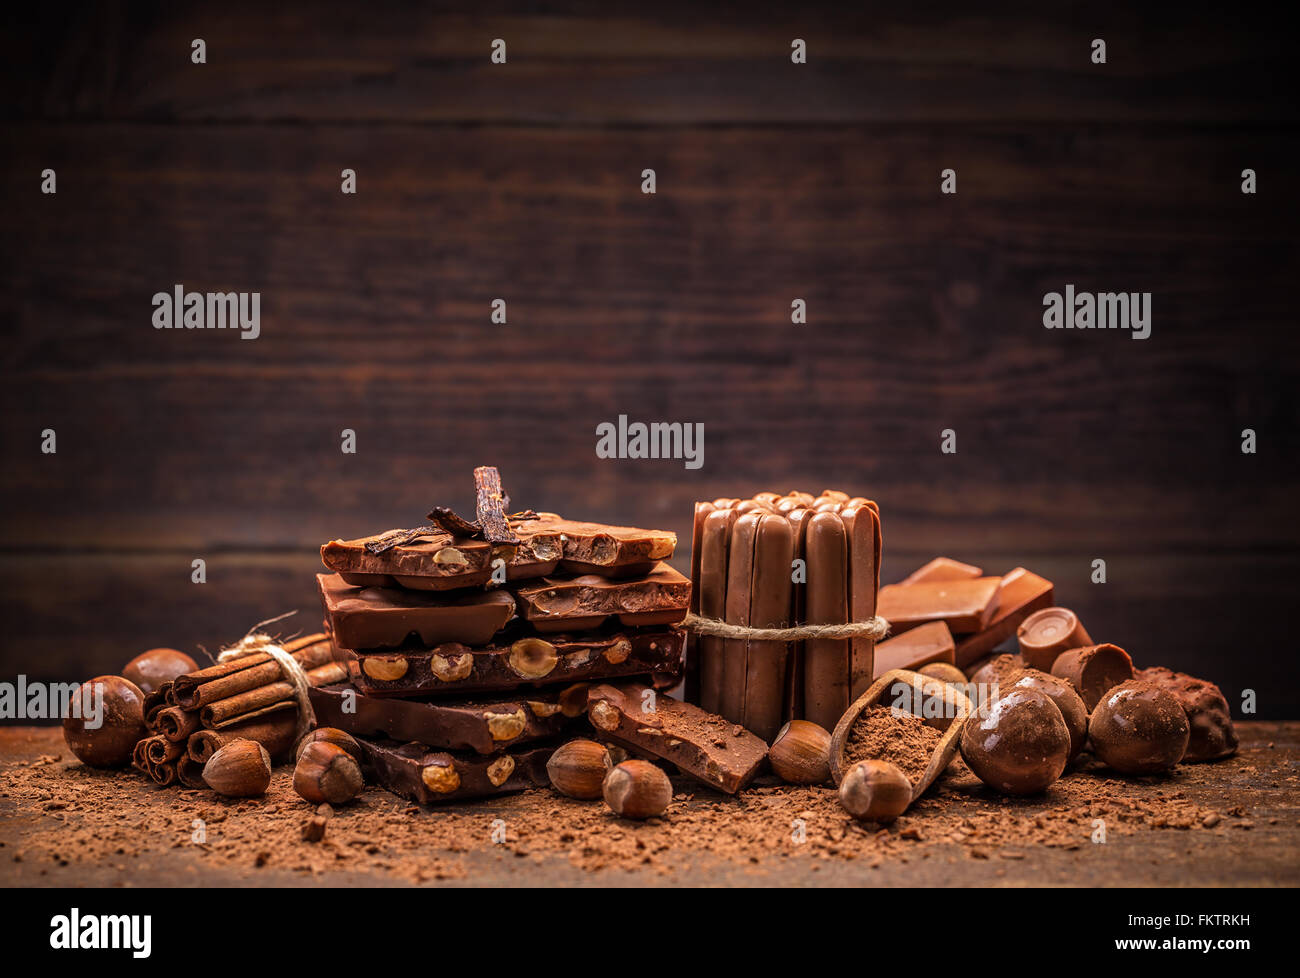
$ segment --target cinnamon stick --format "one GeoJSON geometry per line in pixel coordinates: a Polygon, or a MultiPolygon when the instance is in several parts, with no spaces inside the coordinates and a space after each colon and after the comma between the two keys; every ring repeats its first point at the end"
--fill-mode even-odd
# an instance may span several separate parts
{"type": "MultiPolygon", "coordinates": [[[[204,705],[199,714],[203,726],[215,729],[233,719],[250,714],[259,714],[283,702],[293,703],[295,696],[294,686],[289,681],[281,680],[277,682],[267,682],[204,705]]],[[[309,669],[304,662],[308,684],[316,687],[344,681],[349,677],[345,665],[331,660],[309,669]]],[[[275,664],[276,675],[280,675],[279,666],[275,664]]]]}
{"type": "Polygon", "coordinates": [[[161,735],[156,735],[146,739],[145,744],[145,755],[148,762],[152,765],[173,761],[184,753],[186,744],[171,741],[161,735]]]}
{"type": "MultiPolygon", "coordinates": [[[[283,678],[283,672],[279,664],[267,653],[261,652],[223,662],[176,679],[172,687],[178,705],[187,710],[201,709],[211,703],[234,696],[283,678]]],[[[333,653],[328,637],[321,632],[282,645],[304,669],[311,669],[331,661],[333,653]]]]}
{"type": "Polygon", "coordinates": [[[158,712],[155,725],[151,728],[172,742],[182,742],[188,740],[189,736],[199,729],[201,725],[198,712],[173,706],[164,708],[158,712]]]}
{"type": "Polygon", "coordinates": [[[505,513],[510,499],[503,492],[499,471],[495,467],[481,466],[474,469],[477,523],[487,541],[491,543],[517,547],[522,542],[510,527],[505,513]]]}
{"type": "Polygon", "coordinates": [[[280,716],[238,723],[221,730],[199,730],[190,737],[187,746],[187,756],[196,763],[203,764],[222,746],[235,739],[255,740],[261,744],[273,758],[287,754],[293,745],[296,731],[296,717],[292,712],[280,716]]]}
{"type": "Polygon", "coordinates": [[[157,733],[156,719],[159,712],[167,706],[167,697],[170,693],[174,681],[168,680],[163,683],[156,689],[145,695],[143,703],[143,710],[145,722],[151,732],[157,733]]]}
{"type": "Polygon", "coordinates": [[[202,774],[204,765],[197,762],[188,756],[182,756],[176,760],[175,768],[178,781],[183,785],[190,788],[207,788],[206,783],[203,779],[202,774]]]}
{"type": "Polygon", "coordinates": [[[161,786],[166,787],[176,782],[177,778],[177,767],[176,760],[159,763],[150,762],[149,773],[152,779],[161,786]]]}

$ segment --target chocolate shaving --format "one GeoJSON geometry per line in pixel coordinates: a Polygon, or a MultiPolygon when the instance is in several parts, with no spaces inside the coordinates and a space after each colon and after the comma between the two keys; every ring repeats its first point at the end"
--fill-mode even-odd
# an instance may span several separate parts
{"type": "Polygon", "coordinates": [[[488,543],[517,546],[522,542],[511,529],[505,513],[510,499],[504,494],[498,470],[490,465],[475,468],[474,475],[477,498],[477,522],[488,543]]]}

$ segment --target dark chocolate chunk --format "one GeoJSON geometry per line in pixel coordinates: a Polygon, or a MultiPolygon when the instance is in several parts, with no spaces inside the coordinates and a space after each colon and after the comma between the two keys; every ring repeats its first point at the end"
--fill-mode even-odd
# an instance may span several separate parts
{"type": "Polygon", "coordinates": [[[365,756],[371,779],[393,794],[424,804],[439,804],[467,799],[514,792],[537,786],[544,787],[550,784],[545,764],[559,744],[554,744],[489,755],[452,753],[431,750],[417,743],[402,744],[388,739],[357,737],[365,756]]]}
{"type": "Polygon", "coordinates": [[[660,563],[647,575],[625,579],[613,579],[591,574],[568,578],[546,578],[536,583],[522,584],[512,589],[517,596],[519,615],[540,632],[571,631],[598,627],[613,615],[624,625],[631,627],[676,624],[684,618],[690,600],[691,582],[666,563],[660,563]]]}
{"type": "Polygon", "coordinates": [[[451,641],[472,645],[486,644],[514,615],[515,600],[508,591],[500,589],[451,593],[423,592],[392,588],[356,587],[347,583],[338,574],[317,574],[318,586],[329,627],[337,643],[346,648],[395,648],[413,639],[429,647],[451,641]]]}

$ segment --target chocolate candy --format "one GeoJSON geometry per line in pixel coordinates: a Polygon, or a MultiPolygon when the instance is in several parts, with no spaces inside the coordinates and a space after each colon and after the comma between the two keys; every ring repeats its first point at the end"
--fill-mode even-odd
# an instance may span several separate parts
{"type": "Polygon", "coordinates": [[[985,701],[967,720],[961,733],[961,753],[968,766],[986,784],[1003,793],[1021,795],[1041,792],[1060,777],[1066,765],[1071,745],[1070,735],[1060,711],[1050,697],[1035,688],[1017,687],[991,702],[985,701]]]}
{"type": "Polygon", "coordinates": [[[1162,667],[1153,667],[1136,672],[1135,678],[1158,685],[1178,698],[1189,723],[1189,742],[1181,761],[1185,763],[1214,760],[1229,756],[1237,752],[1238,742],[1226,699],[1216,684],[1162,667]]]}
{"type": "Polygon", "coordinates": [[[571,687],[573,693],[567,695],[558,690],[537,690],[523,696],[465,701],[382,698],[367,696],[348,683],[310,689],[310,697],[318,722],[357,736],[377,736],[399,741],[415,741],[432,748],[493,753],[509,746],[559,735],[586,707],[586,684],[571,687]]]}
{"type": "Polygon", "coordinates": [[[1032,688],[1046,694],[1055,704],[1060,711],[1070,736],[1070,749],[1068,759],[1072,760],[1083,748],[1087,740],[1088,712],[1082,700],[1071,685],[1064,680],[1033,668],[1023,670],[1010,679],[1010,688],[1032,688]]]}
{"type": "Polygon", "coordinates": [[[987,624],[979,632],[960,641],[955,651],[956,665],[964,668],[992,651],[1015,634],[1018,627],[1031,613],[1051,604],[1053,599],[1053,584],[1020,566],[1002,577],[998,590],[995,612],[987,624]]]}
{"type": "Polygon", "coordinates": [[[620,623],[629,627],[676,624],[684,618],[690,601],[691,581],[665,563],[658,563],[649,574],[632,578],[614,580],[590,574],[572,578],[544,578],[538,583],[521,584],[513,588],[517,599],[520,616],[539,632],[548,633],[594,629],[616,616],[620,623]]]}
{"type": "Polygon", "coordinates": [[[945,557],[936,557],[899,582],[904,585],[922,583],[972,579],[984,576],[981,568],[945,557]]]}
{"type": "Polygon", "coordinates": [[[327,622],[336,642],[346,648],[370,649],[398,647],[412,640],[430,646],[448,642],[460,642],[471,645],[486,644],[514,616],[515,598],[505,590],[458,592],[421,592],[395,588],[359,587],[349,584],[336,574],[317,574],[317,580],[327,622]]]}
{"type": "Polygon", "coordinates": [[[1019,655],[1002,654],[973,663],[968,671],[971,683],[987,687],[1011,685],[1014,680],[1025,668],[1025,664],[1019,655]]]}
{"type": "Polygon", "coordinates": [[[574,574],[596,573],[612,577],[650,573],[660,560],[671,558],[677,540],[670,531],[649,530],[566,520],[553,513],[542,513],[537,519],[518,521],[510,525],[520,542],[515,547],[491,543],[484,539],[455,536],[431,525],[429,533],[374,554],[365,545],[381,541],[395,530],[355,540],[333,540],[320,548],[323,564],[356,586],[399,586],[424,590],[442,590],[483,585],[491,579],[494,559],[504,559],[506,580],[530,579],[551,574],[560,566],[574,574]]]}
{"type": "MultiPolygon", "coordinates": [[[[750,585],[750,625],[760,628],[781,628],[790,625],[792,586],[790,569],[794,555],[794,533],[789,521],[778,513],[760,515],[756,536],[753,575],[750,585]]],[[[738,721],[766,742],[774,738],[784,722],[785,686],[789,643],[750,640],[745,643],[742,712],[738,721]]]]}
{"type": "Polygon", "coordinates": [[[417,743],[404,744],[381,738],[356,738],[365,754],[372,781],[394,794],[423,804],[436,804],[519,791],[530,787],[550,785],[546,764],[557,745],[553,744],[490,755],[462,754],[431,750],[417,743]]]}
{"type": "Polygon", "coordinates": [[[636,753],[672,762],[685,773],[726,793],[734,794],[754,777],[767,755],[767,744],[739,725],[638,683],[594,685],[588,692],[588,715],[600,738],[636,753]]]}
{"type": "Polygon", "coordinates": [[[1094,753],[1106,764],[1118,771],[1131,774],[1154,774],[1172,769],[1184,755],[1189,741],[1189,724],[1181,704],[1176,696],[1155,684],[1138,680],[1128,680],[1110,689],[1090,714],[1089,735],[1094,753]]]}
{"type": "Polygon", "coordinates": [[[375,696],[455,695],[554,683],[569,684],[580,681],[639,675],[655,675],[670,686],[680,680],[685,640],[682,629],[668,627],[655,629],[619,630],[582,635],[522,636],[486,647],[472,648],[460,643],[447,643],[430,649],[414,648],[375,652],[339,649],[345,660],[358,663],[352,681],[365,693],[375,696]]]}
{"type": "Polygon", "coordinates": [[[74,694],[62,723],[65,742],[78,759],[92,767],[121,767],[131,762],[137,743],[149,736],[143,713],[144,696],[134,684],[120,676],[99,676],[85,683],[74,694]]]}
{"type": "Polygon", "coordinates": [[[179,650],[168,648],[155,648],[142,653],[131,660],[122,670],[122,677],[132,683],[146,696],[179,676],[194,672],[199,668],[194,659],[179,650]]]}
{"type": "Polygon", "coordinates": [[[882,588],[879,594],[878,613],[890,622],[891,633],[898,634],[926,622],[945,621],[954,635],[978,632],[985,628],[997,609],[997,598],[1001,579],[995,576],[970,579],[892,585],[882,588]]]}
{"type": "Polygon", "coordinates": [[[1057,657],[1050,674],[1069,681],[1082,698],[1090,713],[1094,710],[1104,694],[1113,687],[1133,678],[1132,660],[1124,650],[1112,644],[1100,644],[1066,651],[1057,657]]]}
{"type": "MultiPolygon", "coordinates": [[[[695,588],[699,593],[700,613],[703,617],[718,620],[726,620],[726,604],[731,531],[738,515],[734,508],[716,508],[705,517],[702,533],[699,577],[695,579],[695,588]]],[[[720,713],[723,684],[725,640],[721,637],[700,636],[697,645],[700,658],[700,704],[707,712],[720,713]]]]}
{"type": "Polygon", "coordinates": [[[892,669],[905,669],[917,671],[923,666],[934,663],[955,663],[953,635],[944,621],[923,624],[882,641],[875,646],[873,678],[877,678],[892,669]]]}
{"type": "Polygon", "coordinates": [[[1094,644],[1074,612],[1062,607],[1050,607],[1040,609],[1027,617],[1016,630],[1020,654],[1031,667],[1049,672],[1057,657],[1064,651],[1094,644]]]}

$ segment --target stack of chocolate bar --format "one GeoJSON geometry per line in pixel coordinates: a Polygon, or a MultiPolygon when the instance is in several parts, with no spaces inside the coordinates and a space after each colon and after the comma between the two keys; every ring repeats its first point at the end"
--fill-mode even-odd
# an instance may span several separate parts
{"type": "Polygon", "coordinates": [[[891,637],[876,646],[875,675],[896,668],[916,669],[929,663],[946,662],[970,673],[1001,644],[1016,635],[1018,627],[1034,612],[1053,605],[1053,583],[1020,566],[1001,576],[986,576],[980,568],[945,557],[937,557],[898,583],[880,589],[877,613],[890,622],[891,637]]]}
{"type": "MultiPolygon", "coordinates": [[[[745,500],[726,498],[695,504],[692,573],[696,586],[692,611],[706,619],[749,628],[784,628],[794,625],[836,625],[867,621],[876,615],[882,529],[877,505],[870,500],[827,489],[819,497],[796,491],[783,495],[765,491],[745,500]]],[[[852,701],[865,691],[872,677],[874,639],[863,636],[848,638],[809,638],[796,643],[737,638],[700,636],[692,640],[692,662],[698,660],[698,701],[704,710],[718,713],[771,743],[786,720],[802,717],[831,730],[852,701]]]]}
{"type": "Polygon", "coordinates": [[[551,513],[508,513],[496,469],[477,469],[478,518],[471,523],[442,508],[429,513],[430,525],[351,540],[333,540],[320,549],[328,574],[317,575],[326,621],[338,657],[348,664],[351,681],[311,692],[319,725],[341,728],[359,739],[378,783],[394,793],[426,803],[494,794],[548,783],[546,761],[574,722],[587,714],[590,684],[635,677],[652,689],[669,689],[681,680],[686,634],[677,626],[687,612],[691,582],[667,564],[677,542],[674,533],[567,520],[551,513]]]}

